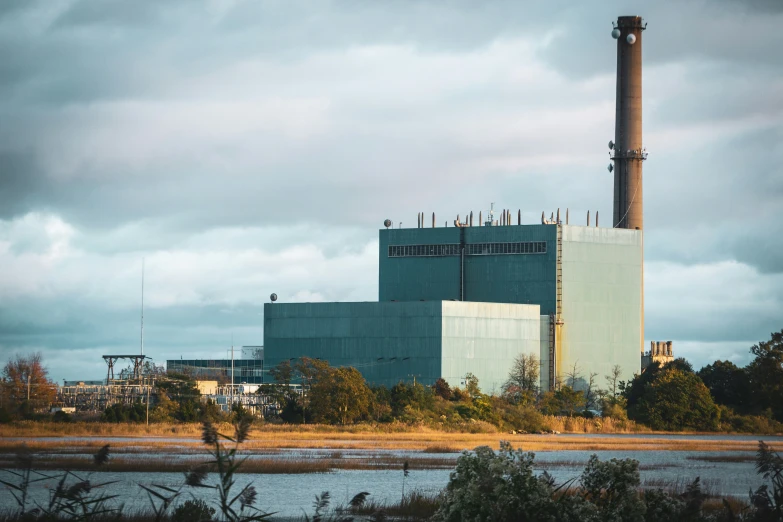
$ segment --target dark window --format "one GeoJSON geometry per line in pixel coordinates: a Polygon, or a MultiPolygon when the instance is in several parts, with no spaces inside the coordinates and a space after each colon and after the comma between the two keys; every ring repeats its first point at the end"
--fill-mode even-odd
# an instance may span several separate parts
{"type": "MultiPolygon", "coordinates": [[[[515,242],[493,243],[477,243],[465,245],[465,255],[496,255],[519,254],[539,254],[546,253],[546,242],[542,241],[535,242],[515,242]]],[[[436,244],[434,245],[389,245],[388,250],[388,257],[460,256],[460,244],[436,244]]]]}

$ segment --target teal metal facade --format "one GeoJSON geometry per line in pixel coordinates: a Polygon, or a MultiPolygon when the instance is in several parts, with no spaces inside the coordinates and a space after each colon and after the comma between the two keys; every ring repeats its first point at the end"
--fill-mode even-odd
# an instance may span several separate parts
{"type": "Polygon", "coordinates": [[[527,304],[539,304],[542,314],[553,313],[555,308],[556,280],[556,225],[523,225],[516,226],[425,228],[379,230],[379,301],[449,300],[527,304]],[[389,257],[389,245],[416,245],[461,244],[461,240],[466,246],[493,243],[532,243],[545,242],[546,253],[471,255],[421,256],[389,257]],[[463,294],[460,300],[461,285],[463,294]]]}
{"type": "Polygon", "coordinates": [[[539,307],[494,303],[419,301],[413,302],[323,303],[268,303],[264,309],[264,329],[265,365],[268,370],[283,361],[297,359],[304,356],[326,360],[333,366],[352,366],[358,369],[370,384],[392,386],[401,381],[417,381],[429,385],[442,376],[453,386],[461,386],[468,371],[477,376],[481,386],[487,392],[498,391],[507,377],[510,364],[519,353],[539,353],[539,307]]]}

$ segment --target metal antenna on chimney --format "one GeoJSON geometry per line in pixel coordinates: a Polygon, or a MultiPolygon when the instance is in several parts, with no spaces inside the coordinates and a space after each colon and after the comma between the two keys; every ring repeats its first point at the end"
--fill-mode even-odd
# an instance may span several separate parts
{"type": "Polygon", "coordinates": [[[145,258],[142,258],[142,271],[141,294],[141,330],[140,341],[141,355],[144,356],[144,337],[143,333],[144,323],[144,272],[145,258]]]}

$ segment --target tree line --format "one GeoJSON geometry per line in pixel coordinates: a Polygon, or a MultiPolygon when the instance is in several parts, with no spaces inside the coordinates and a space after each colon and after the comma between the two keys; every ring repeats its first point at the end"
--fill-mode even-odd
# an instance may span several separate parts
{"type": "MultiPolygon", "coordinates": [[[[551,391],[539,390],[539,359],[533,355],[523,354],[516,358],[499,393],[490,395],[482,392],[477,378],[471,374],[466,375],[461,387],[453,387],[440,378],[431,386],[401,381],[392,387],[370,386],[357,369],[350,367],[331,367],[327,361],[309,358],[283,362],[269,370],[275,382],[261,388],[259,392],[272,395],[280,409],[266,420],[273,422],[299,423],[352,424],[360,422],[418,424],[445,429],[475,431],[496,429],[535,432],[551,430],[551,417],[609,417],[621,428],[630,420],[655,430],[676,431],[682,430],[754,432],[781,432],[783,427],[783,330],[750,348],[753,358],[744,368],[727,361],[717,361],[697,371],[683,358],[662,366],[655,362],[628,381],[621,380],[622,368],[615,365],[607,375],[582,375],[577,366],[570,368],[551,391]]],[[[55,386],[48,378],[40,354],[29,357],[15,357],[5,365],[0,386],[0,421],[15,418],[31,418],[54,401],[55,386]]],[[[173,421],[185,422],[226,420],[228,416],[214,402],[201,400],[193,377],[171,374],[157,382],[154,404],[149,413],[150,422],[173,421]]],[[[102,420],[117,422],[141,422],[147,419],[146,407],[139,405],[112,405],[102,415],[102,420]]],[[[234,417],[248,414],[237,404],[230,415],[234,417]]]]}

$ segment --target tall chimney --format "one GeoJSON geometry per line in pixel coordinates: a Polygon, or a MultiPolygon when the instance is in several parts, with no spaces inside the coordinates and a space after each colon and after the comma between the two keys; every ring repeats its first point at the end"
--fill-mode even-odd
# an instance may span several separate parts
{"type": "Polygon", "coordinates": [[[642,141],[642,31],[646,28],[640,16],[620,16],[611,35],[617,39],[617,69],[615,137],[612,157],[614,161],[614,186],[613,227],[643,230],[643,206],[642,163],[646,156],[642,141]]]}
{"type": "MultiPolygon", "coordinates": [[[[612,227],[643,231],[643,198],[642,165],[647,156],[642,139],[642,33],[647,27],[640,16],[620,16],[611,34],[617,41],[616,117],[614,144],[610,143],[614,165],[614,198],[612,227]]],[[[641,289],[641,323],[640,340],[641,350],[644,351],[644,279],[642,266],[641,289]]]]}

